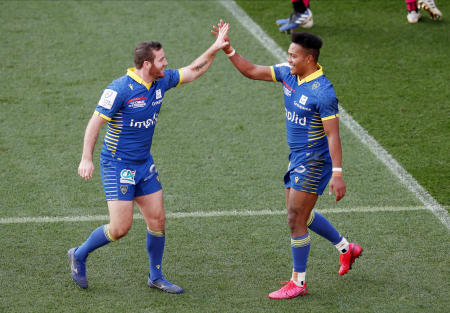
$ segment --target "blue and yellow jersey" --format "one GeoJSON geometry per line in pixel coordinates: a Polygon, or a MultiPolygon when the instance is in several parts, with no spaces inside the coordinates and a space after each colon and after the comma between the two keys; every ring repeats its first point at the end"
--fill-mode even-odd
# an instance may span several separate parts
{"type": "Polygon", "coordinates": [[[94,113],[107,120],[107,128],[101,153],[101,157],[105,159],[133,162],[139,163],[151,158],[150,151],[154,131],[163,99],[166,91],[181,84],[182,80],[182,74],[180,70],[164,70],[165,76],[149,84],[145,82],[134,72],[134,68],[127,70],[127,74],[115,80],[104,90],[100,100],[94,113]]]}
{"type": "Polygon", "coordinates": [[[328,150],[328,144],[322,121],[338,117],[338,101],[335,92],[331,83],[324,75],[321,67],[319,66],[318,70],[301,80],[297,76],[290,73],[290,68],[288,63],[284,63],[271,66],[271,69],[273,81],[282,83],[284,93],[287,136],[287,140],[290,150],[294,152],[301,152],[328,150]]]}

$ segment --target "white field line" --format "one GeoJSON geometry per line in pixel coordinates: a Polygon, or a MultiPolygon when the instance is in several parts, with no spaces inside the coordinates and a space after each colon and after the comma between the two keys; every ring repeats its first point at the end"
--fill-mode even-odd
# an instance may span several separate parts
{"type": "MultiPolygon", "coordinates": [[[[190,218],[224,217],[266,216],[275,215],[286,215],[286,210],[267,210],[251,210],[239,211],[235,210],[231,211],[213,211],[182,212],[166,213],[167,219],[190,218]]],[[[0,224],[11,224],[34,223],[45,223],[68,222],[102,221],[109,221],[109,215],[88,215],[86,216],[69,216],[53,217],[49,216],[43,217],[20,217],[0,218],[0,224]]],[[[399,212],[425,210],[427,209],[424,207],[362,207],[360,208],[325,209],[317,210],[317,212],[326,214],[347,213],[367,213],[390,212],[399,212]]],[[[133,215],[134,219],[143,219],[142,214],[137,213],[133,215]]]]}
{"type": "MultiPolygon", "coordinates": [[[[362,127],[341,107],[339,107],[340,111],[341,120],[344,124],[363,144],[367,146],[372,153],[382,162],[425,206],[429,210],[450,230],[450,218],[448,212],[420,185],[393,157],[362,127]]],[[[221,0],[220,3],[231,12],[236,19],[270,52],[281,62],[287,62],[287,53],[280,48],[277,43],[266,34],[235,2],[228,0],[221,0]]]]}

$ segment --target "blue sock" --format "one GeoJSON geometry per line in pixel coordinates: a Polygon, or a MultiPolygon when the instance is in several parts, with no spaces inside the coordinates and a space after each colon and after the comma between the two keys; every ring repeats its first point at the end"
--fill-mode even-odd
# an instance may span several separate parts
{"type": "Polygon", "coordinates": [[[339,233],[329,221],[325,217],[320,214],[316,212],[311,212],[310,220],[308,222],[308,228],[310,229],[319,235],[325,238],[330,241],[334,246],[341,241],[343,237],[339,233]]]}
{"type": "Polygon", "coordinates": [[[154,281],[158,279],[163,277],[161,267],[165,244],[165,236],[164,231],[153,231],[147,228],[147,250],[149,257],[150,272],[149,276],[150,280],[154,281]]]}
{"type": "Polygon", "coordinates": [[[304,234],[306,235],[295,237],[291,237],[291,245],[293,260],[293,265],[294,271],[299,273],[306,272],[307,262],[309,254],[310,246],[310,238],[309,233],[304,234]]]}
{"type": "Polygon", "coordinates": [[[74,254],[76,259],[80,261],[85,262],[87,257],[90,252],[115,240],[110,234],[108,229],[108,225],[102,225],[93,231],[87,240],[80,246],[76,250],[74,254]]]}

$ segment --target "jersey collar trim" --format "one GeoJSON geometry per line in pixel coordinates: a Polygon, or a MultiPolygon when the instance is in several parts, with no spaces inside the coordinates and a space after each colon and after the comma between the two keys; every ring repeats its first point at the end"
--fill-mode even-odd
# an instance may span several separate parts
{"type": "Polygon", "coordinates": [[[313,73],[307,76],[301,80],[300,79],[298,75],[297,74],[298,85],[300,86],[302,83],[309,82],[323,75],[323,69],[321,65],[320,64],[316,64],[318,65],[318,70],[313,73]]]}
{"type": "Polygon", "coordinates": [[[127,71],[127,75],[137,82],[138,83],[143,85],[149,90],[153,82],[147,83],[140,77],[135,73],[135,68],[129,68],[127,71]]]}

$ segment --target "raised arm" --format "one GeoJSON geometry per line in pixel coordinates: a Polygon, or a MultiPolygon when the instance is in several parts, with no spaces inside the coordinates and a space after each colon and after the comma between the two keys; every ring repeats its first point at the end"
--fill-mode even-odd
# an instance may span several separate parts
{"type": "MultiPolygon", "coordinates": [[[[225,53],[229,58],[232,63],[242,74],[248,78],[255,80],[273,81],[272,72],[270,66],[266,66],[258,65],[252,63],[237,53],[234,48],[231,47],[228,32],[224,40],[228,43],[224,48],[225,53]]],[[[213,26],[213,30],[211,31],[214,35],[218,36],[223,26],[224,28],[224,22],[221,20],[217,26],[213,26]]]]}
{"type": "Polygon", "coordinates": [[[195,60],[188,66],[181,68],[182,76],[182,83],[187,83],[193,81],[198,78],[206,72],[209,67],[212,63],[217,52],[229,44],[224,40],[226,39],[229,27],[229,25],[225,23],[218,33],[216,41],[200,56],[195,60]]]}
{"type": "Polygon", "coordinates": [[[254,80],[273,81],[273,79],[271,71],[270,66],[255,65],[237,53],[232,47],[228,54],[233,54],[229,58],[233,65],[246,77],[254,80]]]}

